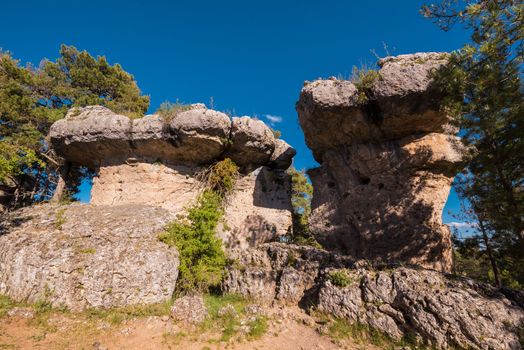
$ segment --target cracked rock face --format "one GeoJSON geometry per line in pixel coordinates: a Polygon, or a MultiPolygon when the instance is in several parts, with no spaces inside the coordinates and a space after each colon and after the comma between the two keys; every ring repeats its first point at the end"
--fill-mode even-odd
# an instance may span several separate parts
{"type": "Polygon", "coordinates": [[[453,347],[472,349],[503,349],[512,350],[521,349],[519,331],[524,325],[524,311],[521,298],[508,291],[501,292],[490,286],[467,279],[452,277],[436,271],[390,266],[370,266],[367,262],[353,260],[349,257],[308,247],[277,243],[267,243],[256,248],[238,252],[237,263],[230,266],[224,285],[226,291],[240,294],[266,303],[297,304],[304,308],[312,307],[340,318],[366,325],[398,341],[407,336],[414,337],[437,349],[447,349],[453,347]],[[343,286],[336,285],[330,276],[335,272],[345,273],[348,282],[343,286]]]}
{"type": "Polygon", "coordinates": [[[56,152],[67,160],[93,169],[104,165],[124,163],[126,159],[133,158],[146,162],[160,161],[182,165],[199,165],[208,164],[226,155],[235,161],[239,166],[253,169],[265,165],[280,168],[290,164],[295,152],[288,144],[277,141],[268,127],[261,121],[246,117],[231,119],[223,113],[205,108],[201,105],[193,105],[189,110],[182,112],[167,120],[158,115],[150,115],[137,119],[133,119],[117,114],[102,106],[93,106],[71,109],[65,118],[56,122],[51,126],[50,135],[51,142],[56,152]],[[278,154],[271,158],[278,143],[278,154]]]}
{"type": "Polygon", "coordinates": [[[438,53],[422,53],[386,58],[380,61],[379,78],[364,90],[359,91],[353,82],[336,80],[319,80],[305,84],[296,107],[308,145],[321,166],[309,172],[314,188],[310,225],[318,240],[328,247],[359,258],[400,261],[446,271],[451,269],[451,246],[449,229],[441,223],[441,215],[460,156],[458,151],[459,143],[448,124],[449,118],[440,108],[442,94],[433,87],[430,73],[446,62],[446,55],[438,53]]]}
{"type": "Polygon", "coordinates": [[[7,295],[16,300],[32,302],[46,300],[56,307],[64,306],[73,311],[96,307],[106,308],[138,304],[162,303],[170,299],[174,290],[178,274],[179,259],[177,251],[160,242],[157,236],[167,222],[172,219],[172,215],[162,208],[141,205],[113,206],[93,206],[77,204],[66,206],[55,206],[46,204],[26,208],[10,213],[10,217],[2,222],[3,228],[0,234],[0,294],[7,295]]]}

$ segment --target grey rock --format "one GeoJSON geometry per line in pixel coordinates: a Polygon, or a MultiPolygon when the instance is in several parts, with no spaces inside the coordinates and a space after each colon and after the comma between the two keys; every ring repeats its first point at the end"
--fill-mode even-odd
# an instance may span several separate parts
{"type": "Polygon", "coordinates": [[[231,146],[226,155],[231,158],[235,163],[241,166],[245,166],[261,164],[266,164],[270,159],[275,147],[275,139],[272,132],[262,121],[248,117],[235,117],[232,119],[231,140],[231,146]]]}
{"type": "Polygon", "coordinates": [[[177,114],[169,123],[170,131],[174,136],[174,140],[179,150],[181,159],[198,164],[203,163],[207,163],[219,157],[224,151],[228,143],[231,126],[231,122],[229,118],[226,114],[212,110],[206,109],[194,109],[177,114]]]}
{"type": "Polygon", "coordinates": [[[183,322],[190,324],[197,324],[203,322],[207,316],[208,312],[203,299],[202,296],[184,296],[179,298],[175,300],[171,309],[171,314],[175,321],[183,322]]]}
{"type": "Polygon", "coordinates": [[[233,159],[241,167],[257,167],[264,165],[284,169],[296,152],[284,142],[279,142],[278,152],[273,156],[275,148],[275,139],[270,129],[261,121],[246,117],[230,119],[226,114],[206,108],[204,104],[192,104],[188,110],[181,112],[169,119],[165,119],[158,115],[149,115],[136,119],[131,119],[126,116],[117,114],[102,106],[91,106],[71,109],[65,118],[54,123],[50,129],[49,138],[56,153],[71,162],[94,169],[100,166],[124,164],[129,158],[152,163],[158,161],[184,165],[205,165],[222,158],[227,150],[227,156],[233,159]]]}
{"type": "Polygon", "coordinates": [[[446,63],[447,55],[439,53],[421,53],[387,58],[381,61],[377,79],[365,90],[359,91],[354,83],[335,79],[315,81],[304,86],[297,104],[299,119],[305,134],[306,142],[321,166],[308,172],[314,187],[310,227],[317,240],[327,248],[348,254],[358,259],[377,259],[387,262],[405,262],[444,271],[451,270],[451,242],[449,228],[442,224],[441,215],[454,175],[459,168],[461,160],[460,143],[448,123],[448,115],[439,107],[444,93],[436,91],[430,72],[446,63]]]}
{"type": "Polygon", "coordinates": [[[296,150],[283,140],[279,139],[275,139],[275,148],[272,154],[269,162],[269,166],[279,169],[287,169],[291,166],[293,158],[296,154],[296,150]]]}
{"type": "Polygon", "coordinates": [[[267,243],[256,248],[239,251],[237,256],[239,263],[232,266],[224,283],[225,290],[248,296],[263,296],[266,304],[298,304],[305,308],[313,307],[330,315],[366,325],[397,340],[409,334],[440,350],[456,346],[474,349],[522,349],[519,340],[519,331],[524,325],[524,310],[518,300],[501,293],[490,286],[467,279],[451,276],[432,270],[367,264],[330,252],[310,247],[303,247],[278,243],[267,243]],[[343,268],[349,279],[349,285],[342,287],[332,284],[330,273],[343,268]],[[258,275],[267,277],[252,280],[255,269],[258,275]],[[255,283],[257,294],[253,293],[255,283]]]}
{"type": "Polygon", "coordinates": [[[118,307],[133,304],[159,303],[168,300],[173,293],[177,279],[179,262],[176,250],[168,247],[158,240],[157,235],[166,223],[172,219],[168,212],[159,208],[137,205],[96,207],[78,204],[66,206],[39,205],[12,212],[4,224],[6,232],[0,236],[0,294],[5,294],[18,301],[34,302],[38,300],[46,300],[56,307],[65,306],[74,311],[90,308],[101,308],[118,307]]]}

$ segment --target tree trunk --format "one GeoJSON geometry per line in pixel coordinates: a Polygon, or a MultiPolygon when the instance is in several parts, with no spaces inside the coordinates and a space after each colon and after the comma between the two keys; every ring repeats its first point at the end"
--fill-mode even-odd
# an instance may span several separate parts
{"type": "Polygon", "coordinates": [[[59,172],[58,175],[58,180],[56,188],[54,193],[50,201],[52,203],[59,203],[62,198],[66,189],[66,183],[68,175],[70,171],[71,165],[71,163],[66,161],[62,167],[61,167],[59,172]]]}
{"type": "Polygon", "coordinates": [[[494,275],[495,282],[498,288],[502,288],[502,285],[499,272],[497,263],[494,257],[490,241],[485,227],[482,219],[478,218],[479,226],[488,255],[494,275]]]}

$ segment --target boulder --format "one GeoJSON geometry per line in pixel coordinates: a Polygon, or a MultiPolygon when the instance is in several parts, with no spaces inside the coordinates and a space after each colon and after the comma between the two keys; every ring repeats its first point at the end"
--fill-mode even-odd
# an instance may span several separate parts
{"type": "Polygon", "coordinates": [[[269,166],[278,169],[287,169],[291,166],[293,158],[296,154],[296,150],[283,140],[279,139],[275,139],[275,148],[270,158],[269,166]]]}
{"type": "Polygon", "coordinates": [[[170,121],[169,126],[171,132],[174,137],[174,143],[178,148],[180,152],[180,158],[189,163],[195,163],[197,164],[208,163],[215,159],[219,158],[228,144],[231,126],[230,118],[225,114],[217,111],[206,109],[194,109],[188,111],[182,112],[177,115],[170,121]]]}
{"type": "Polygon", "coordinates": [[[177,251],[160,242],[156,236],[172,217],[167,211],[160,208],[141,205],[107,206],[93,206],[78,204],[59,206],[46,204],[25,208],[11,213],[3,223],[3,233],[0,237],[0,293],[19,301],[35,302],[41,300],[46,300],[56,307],[64,306],[73,311],[78,311],[87,308],[101,308],[120,307],[133,304],[148,304],[165,302],[171,298],[177,280],[179,261],[177,251]]]}
{"type": "Polygon", "coordinates": [[[171,315],[175,321],[182,322],[189,324],[198,324],[204,321],[208,314],[207,309],[204,302],[203,297],[199,295],[193,296],[184,296],[179,298],[175,300],[171,308],[171,315]]]}
{"type": "Polygon", "coordinates": [[[433,270],[416,269],[390,265],[372,264],[335,253],[309,247],[278,243],[267,243],[258,247],[239,251],[235,263],[230,266],[224,284],[224,290],[246,296],[267,304],[298,304],[303,308],[313,308],[321,312],[362,325],[367,325],[373,329],[397,341],[407,337],[419,339],[431,348],[446,349],[453,347],[472,349],[521,349],[519,335],[524,324],[524,309],[517,292],[503,293],[488,285],[464,278],[444,274],[433,270]],[[345,277],[343,283],[333,277],[338,273],[345,277]]]}
{"type": "Polygon", "coordinates": [[[444,94],[436,90],[430,73],[444,64],[448,55],[439,53],[422,53],[385,58],[378,63],[381,67],[374,82],[360,90],[354,82],[331,79],[307,83],[302,90],[297,106],[300,122],[304,130],[307,145],[311,148],[321,167],[308,171],[314,188],[310,227],[319,241],[329,248],[360,258],[406,262],[445,271],[451,269],[451,242],[449,229],[441,223],[441,215],[455,173],[461,161],[459,141],[448,124],[449,118],[439,106],[444,94]]]}
{"type": "Polygon", "coordinates": [[[231,134],[231,146],[226,155],[233,160],[237,164],[241,166],[246,166],[253,165],[255,168],[257,164],[266,164],[270,159],[275,147],[275,139],[271,130],[260,120],[243,116],[245,117],[234,117],[232,121],[231,134]]]}
{"type": "Polygon", "coordinates": [[[268,166],[278,168],[286,168],[296,152],[285,141],[278,141],[277,153],[273,154],[275,149],[275,139],[272,132],[262,121],[247,117],[235,118],[231,119],[224,113],[205,108],[204,104],[192,104],[188,109],[168,118],[157,115],[147,115],[141,118],[131,119],[126,116],[117,114],[102,106],[91,106],[71,109],[64,119],[57,121],[51,126],[49,136],[52,145],[57,154],[69,161],[95,170],[100,166],[124,164],[129,159],[152,163],[157,161],[180,165],[192,166],[209,164],[226,156],[234,160],[240,167],[252,170],[260,166],[268,166]]]}

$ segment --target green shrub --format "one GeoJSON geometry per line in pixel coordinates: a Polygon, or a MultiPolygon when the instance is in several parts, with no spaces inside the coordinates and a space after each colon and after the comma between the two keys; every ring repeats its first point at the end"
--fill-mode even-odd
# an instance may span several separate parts
{"type": "Polygon", "coordinates": [[[231,160],[227,158],[216,163],[198,175],[199,180],[204,183],[205,189],[199,197],[195,205],[188,209],[187,217],[175,221],[169,224],[164,232],[159,235],[160,240],[170,246],[177,248],[180,260],[179,273],[175,293],[179,295],[198,292],[202,293],[219,286],[223,278],[227,261],[222,245],[222,241],[215,236],[217,227],[223,216],[223,208],[224,199],[233,188],[235,181],[238,176],[238,166],[231,160]]]}
{"type": "Polygon", "coordinates": [[[373,85],[377,80],[381,79],[380,73],[374,69],[370,69],[366,66],[362,66],[361,68],[354,66],[352,70],[352,80],[358,90],[358,103],[363,104],[367,103],[368,99],[368,95],[373,85]]]}
{"type": "Polygon", "coordinates": [[[0,318],[4,317],[10,309],[14,308],[17,305],[13,300],[6,296],[2,295],[0,295],[0,318]]]}
{"type": "Polygon", "coordinates": [[[163,102],[159,107],[156,112],[158,114],[165,120],[167,121],[171,121],[175,116],[182,112],[189,110],[191,106],[186,104],[180,103],[177,98],[177,101],[174,103],[167,101],[163,102]]]}
{"type": "Polygon", "coordinates": [[[331,271],[327,274],[332,284],[338,287],[344,288],[350,285],[354,282],[353,279],[346,270],[338,270],[334,271],[331,271]]]}
{"type": "Polygon", "coordinates": [[[176,290],[176,294],[186,294],[190,292],[206,292],[212,287],[218,286],[221,282],[225,272],[226,258],[220,239],[215,236],[217,225],[223,214],[221,206],[222,197],[211,190],[205,190],[200,196],[195,206],[189,209],[187,219],[176,221],[168,225],[167,229],[159,235],[160,240],[170,246],[176,247],[179,253],[180,264],[176,290]]]}

